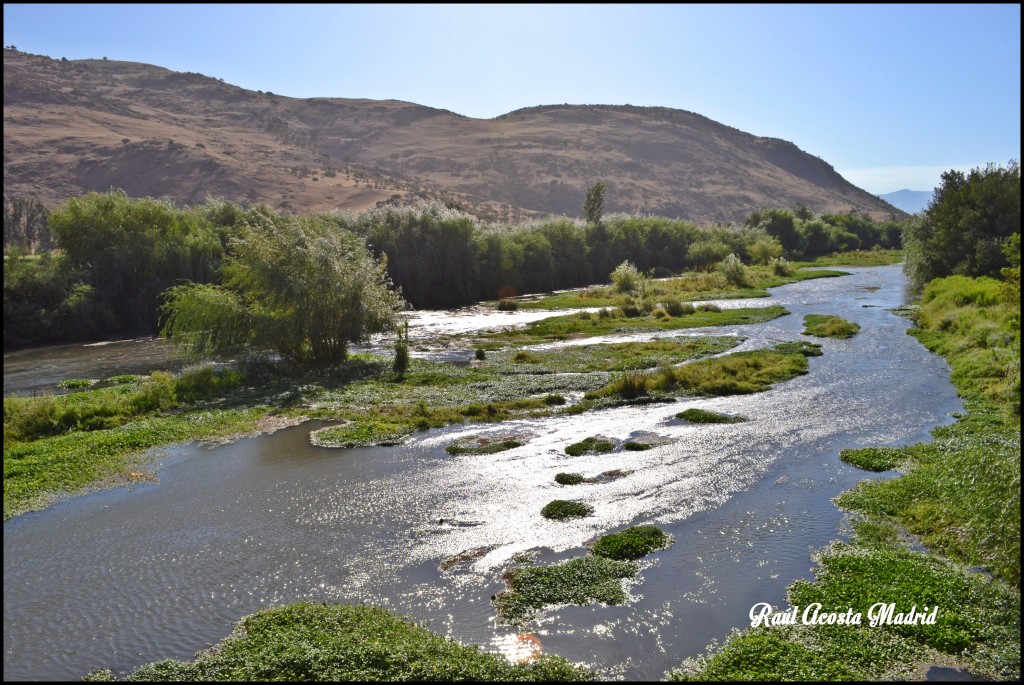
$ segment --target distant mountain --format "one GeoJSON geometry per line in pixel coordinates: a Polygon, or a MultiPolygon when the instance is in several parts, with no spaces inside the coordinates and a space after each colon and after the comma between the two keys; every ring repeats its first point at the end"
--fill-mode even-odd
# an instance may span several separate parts
{"type": "Polygon", "coordinates": [[[239,88],[202,74],[176,72],[145,64],[107,60],[60,60],[4,49],[4,194],[33,197],[51,206],[71,196],[118,186],[133,196],[168,197],[179,203],[196,203],[211,195],[237,202],[258,201],[299,211],[366,207],[418,197],[449,197],[481,216],[500,218],[558,214],[579,216],[587,187],[598,180],[607,183],[606,210],[657,214],[702,222],[739,223],[757,208],[805,206],[815,213],[858,211],[880,218],[901,214],[895,207],[844,180],[829,164],[784,140],[754,136],[690,112],[656,107],[559,105],[527,108],[485,121],[406,102],[331,98],[298,99],[239,88]]]}
{"type": "Polygon", "coordinates": [[[918,213],[926,209],[933,197],[934,191],[915,191],[906,189],[902,189],[891,193],[884,194],[877,196],[890,204],[910,214],[918,213]]]}

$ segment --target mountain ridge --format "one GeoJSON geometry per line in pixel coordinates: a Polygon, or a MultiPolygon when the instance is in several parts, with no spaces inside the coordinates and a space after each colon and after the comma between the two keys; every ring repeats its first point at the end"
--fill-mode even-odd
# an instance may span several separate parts
{"type": "Polygon", "coordinates": [[[491,119],[476,119],[445,110],[402,101],[319,97],[302,99],[243,89],[209,76],[140,63],[109,60],[60,60],[4,49],[4,193],[13,196],[35,196],[49,206],[84,192],[120,187],[133,196],[168,197],[178,203],[195,204],[210,195],[236,202],[260,202],[297,211],[320,211],[338,208],[362,209],[403,198],[436,197],[457,203],[486,218],[508,220],[547,215],[579,215],[586,188],[597,180],[607,183],[606,211],[660,214],[703,223],[739,223],[756,208],[805,206],[815,212],[864,212],[877,219],[900,214],[898,209],[846,181],[826,162],[781,139],[756,136],[685,110],[627,105],[544,105],[522,108],[491,119]]]}

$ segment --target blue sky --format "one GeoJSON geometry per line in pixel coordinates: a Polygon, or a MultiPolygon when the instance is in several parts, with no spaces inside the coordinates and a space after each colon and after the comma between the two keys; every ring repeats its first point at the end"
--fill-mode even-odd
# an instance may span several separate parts
{"type": "Polygon", "coordinates": [[[296,97],[399,99],[483,119],[541,104],[628,104],[689,110],[749,133],[786,139],[833,165],[848,180],[873,193],[902,189],[931,190],[940,183],[940,172],[1020,160],[1020,4],[960,5],[77,5],[4,4],[4,43],[27,52],[71,59],[108,57],[203,73],[246,88],[296,97]]]}

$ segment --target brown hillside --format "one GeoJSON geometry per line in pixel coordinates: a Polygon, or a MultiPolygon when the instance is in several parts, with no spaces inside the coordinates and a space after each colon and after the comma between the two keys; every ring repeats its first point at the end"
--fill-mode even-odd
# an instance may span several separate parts
{"type": "Polygon", "coordinates": [[[237,202],[259,201],[300,211],[368,207],[398,195],[414,193],[454,199],[484,216],[505,218],[533,214],[579,214],[587,185],[600,180],[608,185],[606,212],[635,211],[682,217],[698,222],[741,222],[754,208],[805,205],[814,212],[865,211],[878,219],[900,211],[844,180],[826,163],[785,141],[754,136],[682,110],[625,106],[546,106],[521,110],[487,121],[404,102],[327,98],[298,99],[245,90],[199,74],[174,72],[150,65],[106,60],[62,61],[4,49],[4,194],[35,197],[52,206],[72,195],[118,187],[135,196],[167,196],[180,203],[196,203],[211,195],[237,202]]]}

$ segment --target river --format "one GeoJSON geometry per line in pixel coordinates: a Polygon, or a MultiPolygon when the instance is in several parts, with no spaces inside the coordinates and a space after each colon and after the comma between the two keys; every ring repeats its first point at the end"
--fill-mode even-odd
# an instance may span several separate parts
{"type": "Polygon", "coordinates": [[[917,443],[962,408],[943,362],[905,333],[909,322],[887,310],[909,300],[900,266],[850,268],[851,276],[806,281],[773,289],[771,298],[746,301],[748,307],[782,303],[793,314],[762,324],[682,331],[678,335],[743,335],[742,350],[799,338],[805,313],[834,314],[862,325],[859,335],[847,340],[820,340],[825,355],[809,359],[810,372],[757,395],[683,401],[484,426],[455,426],[418,433],[403,446],[337,450],[310,446],[308,432],[323,424],[311,423],[213,448],[184,445],[163,450],[158,483],[94,493],[4,523],[4,678],[17,680],[74,679],[104,666],[120,673],[161,658],[185,658],[226,636],[235,620],[260,608],[300,600],[355,602],[382,606],[428,623],[433,631],[495,651],[508,651],[518,631],[495,623],[490,597],[505,587],[499,578],[517,555],[529,553],[543,564],[584,554],[587,541],[626,526],[653,522],[675,537],[673,545],[648,557],[626,607],[563,607],[549,611],[528,628],[546,651],[597,668],[607,678],[650,681],[745,623],[751,606],[759,601],[782,605],[786,586],[796,578],[811,578],[811,552],[842,535],[844,518],[830,499],[869,475],[838,460],[841,448],[917,443]],[[668,443],[647,451],[571,457],[562,450],[571,443],[596,432],[622,441],[643,431],[665,436],[668,443]],[[511,430],[534,436],[524,447],[486,456],[450,456],[443,449],[460,435],[511,430]],[[538,512],[549,500],[570,497],[594,505],[594,516],[569,522],[547,521],[538,512]],[[672,417],[690,406],[748,416],[742,424],[692,425],[672,417]],[[633,470],[625,479],[563,488],[552,481],[559,470],[595,474],[612,469],[633,470]],[[441,571],[444,559],[482,548],[479,557],[441,571]]]}

